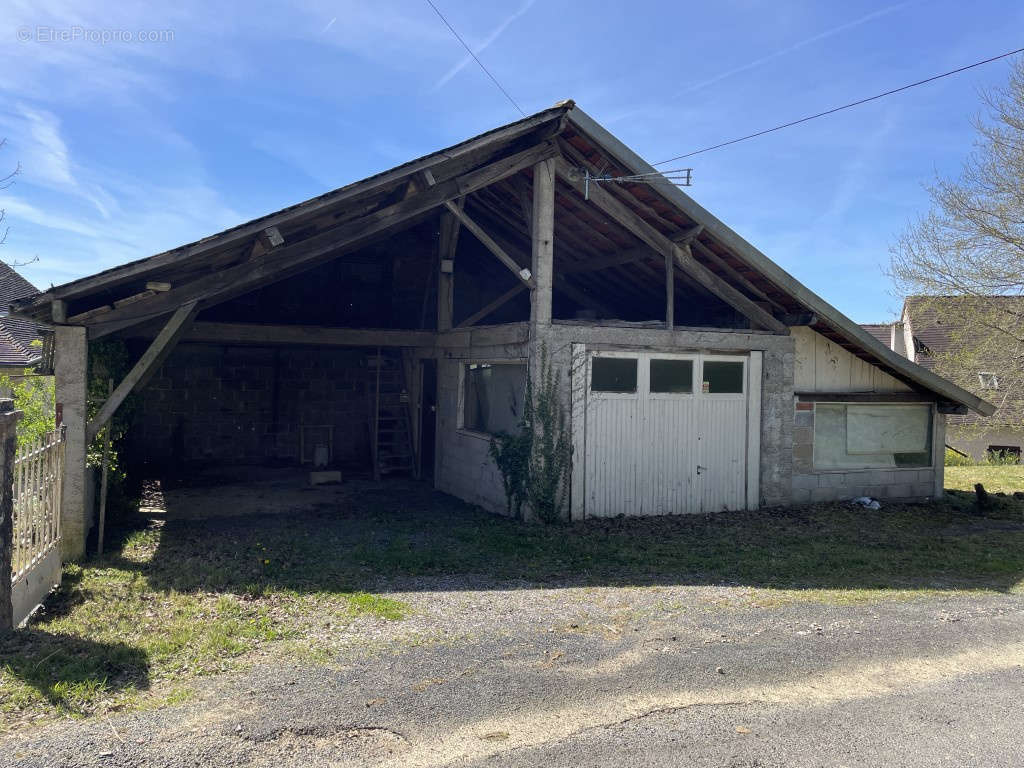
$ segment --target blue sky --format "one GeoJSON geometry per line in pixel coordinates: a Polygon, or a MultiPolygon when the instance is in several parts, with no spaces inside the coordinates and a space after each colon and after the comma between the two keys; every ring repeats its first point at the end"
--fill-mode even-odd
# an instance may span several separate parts
{"type": "MultiPolygon", "coordinates": [[[[0,169],[22,164],[17,183],[0,195],[10,231],[0,259],[33,262],[21,271],[43,288],[185,243],[360,178],[517,118],[518,114],[460,47],[424,0],[249,2],[6,2],[0,28],[0,125],[0,169]],[[96,38],[104,30],[172,32],[172,40],[45,39],[65,34],[96,38]]],[[[442,11],[527,113],[569,97],[647,159],[655,162],[1022,46],[1024,4],[1017,2],[644,2],[521,0],[499,3],[435,0],[442,11]]],[[[979,111],[978,89],[1004,83],[1009,64],[1000,62],[793,129],[693,158],[693,197],[822,296],[860,322],[890,319],[900,304],[883,273],[889,246],[901,229],[928,205],[921,185],[938,174],[956,173],[974,141],[970,118],[979,111]]]]}

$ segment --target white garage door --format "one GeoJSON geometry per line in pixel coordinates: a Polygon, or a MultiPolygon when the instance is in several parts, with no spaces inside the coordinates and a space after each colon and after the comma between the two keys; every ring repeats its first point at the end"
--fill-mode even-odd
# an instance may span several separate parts
{"type": "MultiPolygon", "coordinates": [[[[760,399],[760,355],[752,367],[750,356],[604,352],[587,354],[585,418],[575,428],[584,427],[584,514],[589,517],[677,514],[740,509],[748,507],[748,445],[751,439],[759,440],[757,430],[750,436],[751,402],[760,399]]],[[[753,492],[756,499],[756,471],[753,492]]]]}

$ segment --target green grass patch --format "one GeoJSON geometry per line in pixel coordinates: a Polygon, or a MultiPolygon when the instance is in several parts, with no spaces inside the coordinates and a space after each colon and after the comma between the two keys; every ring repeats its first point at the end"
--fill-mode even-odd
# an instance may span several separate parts
{"type": "MultiPolygon", "coordinates": [[[[277,654],[326,664],[337,653],[339,632],[353,622],[402,620],[411,607],[381,592],[381,583],[417,584],[417,580],[441,577],[456,590],[461,576],[555,587],[566,584],[589,586],[727,585],[741,587],[735,604],[769,607],[798,600],[850,604],[880,599],[909,599],[942,591],[1019,591],[1024,573],[1024,502],[1001,496],[980,516],[969,493],[954,493],[945,504],[885,506],[876,512],[847,504],[662,518],[594,520],[572,525],[532,525],[497,517],[418,486],[403,485],[313,512],[152,524],[140,530],[114,531],[107,559],[65,569],[64,584],[28,628],[0,639],[0,727],[8,729],[40,715],[86,716],[119,708],[184,702],[193,695],[189,681],[236,667],[257,655],[277,654]]],[[[973,472],[1020,472],[1016,467],[969,468],[973,472]]]]}
{"type": "Polygon", "coordinates": [[[968,491],[973,491],[974,484],[981,483],[990,494],[999,492],[1010,494],[1019,491],[1024,491],[1024,465],[1018,464],[1003,464],[992,465],[985,464],[972,466],[946,466],[945,471],[945,484],[948,489],[968,491]]]}

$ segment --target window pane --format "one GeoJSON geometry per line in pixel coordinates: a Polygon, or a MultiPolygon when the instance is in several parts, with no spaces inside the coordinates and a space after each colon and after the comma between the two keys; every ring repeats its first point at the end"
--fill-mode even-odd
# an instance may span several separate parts
{"type": "Polygon", "coordinates": [[[650,363],[650,392],[655,393],[693,393],[693,360],[652,359],[650,363]]]}
{"type": "Polygon", "coordinates": [[[466,429],[493,434],[500,432],[514,433],[519,430],[523,415],[523,407],[526,384],[527,366],[520,364],[474,364],[466,365],[464,384],[464,414],[463,425],[466,429]]]}
{"type": "Polygon", "coordinates": [[[737,361],[705,361],[703,365],[703,392],[712,394],[743,393],[743,381],[744,363],[737,361]]]}
{"type": "Polygon", "coordinates": [[[630,358],[594,357],[592,361],[592,377],[591,388],[593,392],[636,393],[637,388],[637,359],[630,358]]]}
{"type": "Polygon", "coordinates": [[[924,405],[852,405],[819,403],[815,405],[813,446],[814,466],[821,469],[888,467],[926,467],[931,465],[931,408],[924,405]],[[869,422],[873,425],[869,435],[866,427],[869,422]]]}

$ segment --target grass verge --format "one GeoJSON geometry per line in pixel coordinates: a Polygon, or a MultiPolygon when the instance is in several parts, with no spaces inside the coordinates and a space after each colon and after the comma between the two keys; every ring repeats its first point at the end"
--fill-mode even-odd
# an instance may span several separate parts
{"type": "Polygon", "coordinates": [[[381,585],[398,584],[404,589],[431,588],[433,577],[443,577],[444,589],[459,589],[462,576],[554,588],[567,584],[598,586],[729,585],[749,588],[749,605],[767,606],[803,600],[847,604],[947,590],[1018,591],[1024,574],[1024,501],[996,497],[992,507],[979,514],[969,493],[953,493],[944,504],[886,505],[876,512],[847,504],[660,518],[595,520],[573,525],[529,525],[496,517],[419,486],[359,495],[322,510],[286,515],[181,521],[122,532],[104,560],[66,567],[64,585],[27,629],[0,639],[0,729],[56,715],[83,716],[125,708],[186,701],[194,695],[190,680],[234,668],[257,654],[280,654],[322,663],[331,659],[340,630],[361,618],[396,622],[409,614],[410,606],[381,593],[381,585]]]}

